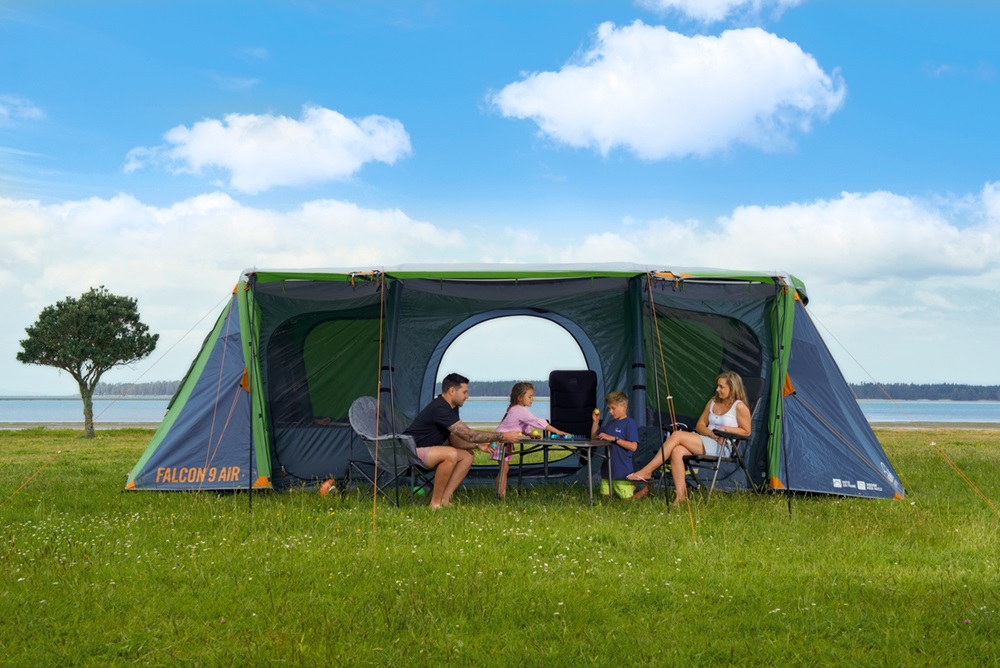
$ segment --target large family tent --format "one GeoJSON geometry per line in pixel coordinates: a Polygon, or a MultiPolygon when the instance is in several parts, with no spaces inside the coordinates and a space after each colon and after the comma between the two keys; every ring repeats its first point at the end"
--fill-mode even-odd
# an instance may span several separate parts
{"type": "MultiPolygon", "coordinates": [[[[171,403],[167,415],[128,478],[127,490],[168,490],[280,488],[347,476],[351,462],[368,456],[348,422],[348,409],[359,396],[376,396],[410,419],[440,391],[436,383],[443,355],[456,338],[479,323],[508,316],[539,317],[561,327],[576,341],[588,368],[597,374],[597,398],[614,389],[625,391],[643,437],[636,465],[649,460],[660,441],[663,422],[691,421],[700,414],[722,369],[760,380],[767,389],[756,410],[748,459],[751,480],[737,469],[719,487],[775,489],[869,497],[901,498],[903,489],[851,391],[808,314],[806,288],[801,281],[785,273],[674,269],[622,264],[592,265],[498,265],[388,266],[380,269],[294,271],[247,270],[242,276],[171,403]]],[[[503,355],[502,345],[482,355],[503,355]]]]}

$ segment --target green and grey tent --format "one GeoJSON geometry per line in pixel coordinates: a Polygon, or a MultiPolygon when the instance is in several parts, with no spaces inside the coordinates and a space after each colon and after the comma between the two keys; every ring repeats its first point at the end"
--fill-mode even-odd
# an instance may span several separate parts
{"type": "Polygon", "coordinates": [[[786,273],[675,269],[623,264],[591,265],[495,265],[396,266],[350,270],[249,270],[244,273],[172,401],[166,417],[128,478],[127,490],[277,488],[347,476],[351,459],[366,456],[347,420],[349,406],[358,396],[379,396],[410,419],[437,394],[436,379],[444,353],[459,335],[483,321],[510,316],[537,317],[563,327],[579,346],[588,367],[598,375],[598,396],[618,388],[630,395],[630,413],[640,424],[647,461],[659,442],[661,415],[699,416],[721,370],[761,379],[767,389],[755,414],[749,460],[750,480],[739,470],[728,476],[722,487],[753,487],[871,497],[901,498],[904,490],[833,358],[808,315],[805,284],[786,273]]]}

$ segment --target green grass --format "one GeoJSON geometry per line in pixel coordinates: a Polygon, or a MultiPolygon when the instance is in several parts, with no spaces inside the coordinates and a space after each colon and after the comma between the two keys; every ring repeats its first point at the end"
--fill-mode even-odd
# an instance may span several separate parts
{"type": "Polygon", "coordinates": [[[712,665],[997,665],[1000,639],[1000,517],[936,452],[935,441],[991,503],[1000,506],[1000,431],[884,430],[878,433],[910,493],[903,502],[813,497],[787,496],[714,495],[710,504],[696,499],[691,513],[667,510],[662,498],[588,505],[585,487],[553,486],[512,493],[504,504],[492,498],[492,487],[459,491],[457,507],[433,513],[425,506],[378,506],[375,516],[370,493],[322,497],[312,491],[256,494],[251,507],[246,494],[122,492],[126,476],[153,432],[142,430],[102,431],[94,441],[76,440],[72,431],[35,430],[0,433],[0,493],[5,500],[46,462],[52,462],[0,508],[0,663],[31,665],[193,664],[198,665],[470,665],[712,665]]]}

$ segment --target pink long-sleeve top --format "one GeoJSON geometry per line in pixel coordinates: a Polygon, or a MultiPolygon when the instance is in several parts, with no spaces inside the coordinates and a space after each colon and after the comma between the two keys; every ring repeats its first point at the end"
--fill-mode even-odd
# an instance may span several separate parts
{"type": "Polygon", "coordinates": [[[548,427],[548,423],[544,420],[534,416],[528,407],[520,405],[515,405],[510,407],[506,415],[496,430],[501,433],[511,431],[518,431],[529,436],[532,429],[538,429],[542,430],[548,427]]]}

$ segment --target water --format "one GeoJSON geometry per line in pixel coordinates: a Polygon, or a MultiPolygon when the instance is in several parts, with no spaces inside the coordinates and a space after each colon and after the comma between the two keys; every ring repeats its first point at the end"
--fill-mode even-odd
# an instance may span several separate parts
{"type": "MultiPolygon", "coordinates": [[[[83,426],[83,403],[79,397],[0,397],[0,423],[28,423],[78,425],[83,426]]],[[[132,397],[126,398],[94,397],[94,420],[96,426],[102,423],[155,424],[163,420],[170,397],[132,397]]]]}
{"type": "MultiPolygon", "coordinates": [[[[938,423],[987,423],[1000,425],[1000,401],[959,402],[955,401],[913,401],[863,400],[858,403],[871,424],[919,422],[938,423]]],[[[82,401],[77,397],[0,397],[0,423],[82,424],[82,401]]],[[[95,423],[153,424],[161,422],[170,398],[158,397],[99,398],[94,399],[95,423]]],[[[462,420],[471,423],[498,423],[502,418],[509,402],[506,398],[483,397],[470,399],[461,409],[462,420]]],[[[538,418],[547,419],[550,415],[548,398],[540,397],[535,399],[532,411],[538,418]]]]}
{"type": "Polygon", "coordinates": [[[1000,423],[1000,401],[914,401],[860,400],[859,403],[869,422],[875,424],[883,422],[977,423],[1000,423]]]}

